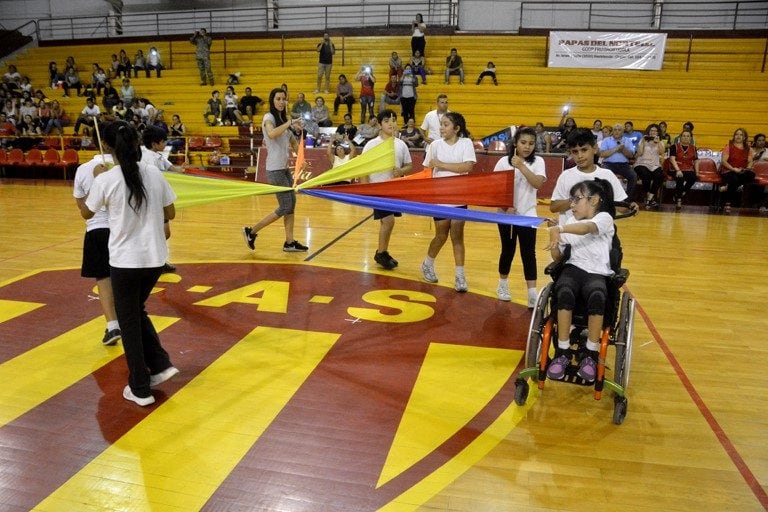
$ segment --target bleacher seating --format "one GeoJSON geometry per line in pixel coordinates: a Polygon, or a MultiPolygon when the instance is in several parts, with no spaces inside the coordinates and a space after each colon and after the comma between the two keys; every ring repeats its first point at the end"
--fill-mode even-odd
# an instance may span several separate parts
{"type": "MultiPolygon", "coordinates": [[[[669,38],[663,68],[659,71],[546,68],[546,36],[479,35],[440,35],[427,38],[427,67],[434,71],[427,84],[418,86],[417,120],[434,107],[436,95],[448,93],[451,109],[464,113],[473,138],[479,138],[506,126],[542,122],[549,127],[557,124],[563,104],[571,105],[571,114],[580,126],[590,126],[597,117],[605,124],[630,120],[641,130],[648,123],[666,119],[674,136],[684,121],[693,120],[698,146],[723,147],[737,125],[752,133],[765,130],[763,114],[744,98],[756,98],[765,93],[765,74],[759,72],[764,38],[718,39],[695,38],[690,59],[687,54],[689,39],[669,38]],[[468,85],[442,85],[443,60],[453,46],[464,59],[468,85]],[[489,84],[471,85],[491,56],[496,64],[500,86],[489,84]],[[729,74],[712,73],[727,66],[729,74]],[[489,55],[489,47],[500,50],[489,55]]],[[[228,74],[240,71],[240,84],[234,87],[240,95],[247,85],[266,102],[271,88],[287,83],[291,102],[303,91],[311,103],[316,79],[316,38],[274,38],[214,40],[212,60],[217,86],[200,86],[193,46],[186,41],[163,41],[36,47],[14,57],[12,62],[52,99],[59,99],[73,121],[84,105],[83,97],[62,98],[62,91],[49,89],[47,63],[56,60],[61,66],[67,55],[74,55],[84,81],[88,78],[92,61],[106,65],[110,55],[124,48],[131,58],[138,48],[157,47],[167,68],[160,79],[142,74],[132,80],[137,96],[147,98],[168,117],[179,113],[190,137],[188,151],[211,151],[204,138],[211,135],[221,137],[221,152],[230,151],[230,140],[249,138],[234,126],[208,127],[201,115],[213,89],[225,90],[228,74]]],[[[338,37],[332,37],[337,48],[332,75],[346,74],[351,81],[362,64],[371,64],[377,77],[377,95],[384,87],[391,50],[407,56],[410,42],[407,36],[377,37],[338,37]]],[[[78,147],[70,137],[65,137],[64,147],[78,147]]],[[[331,105],[334,93],[320,95],[331,105]]],[[[359,105],[355,105],[352,118],[358,121],[359,105]]],[[[243,141],[231,145],[242,152],[243,141]]],[[[345,108],[333,121],[339,123],[345,108]]],[[[70,125],[64,133],[73,133],[70,125]]]]}

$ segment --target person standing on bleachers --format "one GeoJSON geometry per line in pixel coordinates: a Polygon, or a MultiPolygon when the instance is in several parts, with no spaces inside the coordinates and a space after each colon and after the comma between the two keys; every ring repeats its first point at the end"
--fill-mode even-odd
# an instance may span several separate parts
{"type": "Polygon", "coordinates": [[[417,50],[423,56],[425,56],[425,47],[426,43],[425,40],[426,24],[424,23],[422,14],[417,13],[412,23],[411,52],[412,55],[416,55],[417,50]]]}
{"type": "Polygon", "coordinates": [[[210,50],[212,43],[212,38],[207,32],[205,28],[201,28],[198,32],[197,30],[190,39],[191,44],[196,45],[196,60],[200,74],[201,86],[209,85],[214,86],[214,76],[211,68],[210,55],[210,50]]]}
{"type": "Polygon", "coordinates": [[[635,152],[635,148],[630,139],[625,136],[624,126],[618,122],[613,128],[611,137],[604,138],[600,145],[600,156],[602,159],[602,166],[612,171],[617,175],[625,178],[627,182],[626,193],[628,197],[632,200],[635,186],[637,182],[637,175],[633,168],[629,164],[630,159],[634,157],[635,152]]]}
{"type": "Polygon", "coordinates": [[[324,93],[329,93],[330,79],[332,69],[333,57],[336,51],[335,46],[331,41],[328,33],[323,33],[323,41],[317,45],[317,51],[319,55],[319,59],[317,71],[317,82],[314,94],[319,94],[323,77],[325,77],[325,84],[324,93]]]}

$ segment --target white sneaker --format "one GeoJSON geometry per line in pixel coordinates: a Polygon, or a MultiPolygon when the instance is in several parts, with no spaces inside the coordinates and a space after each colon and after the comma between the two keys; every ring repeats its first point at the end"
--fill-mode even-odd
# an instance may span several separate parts
{"type": "Polygon", "coordinates": [[[430,283],[434,283],[439,282],[435,272],[433,265],[429,265],[426,261],[422,263],[421,268],[424,280],[430,283]]]}
{"type": "Polygon", "coordinates": [[[141,406],[147,406],[152,404],[155,402],[155,398],[151,394],[149,397],[141,398],[134,395],[129,385],[126,385],[123,391],[123,397],[127,400],[131,401],[141,406]]]}
{"type": "Polygon", "coordinates": [[[170,379],[180,373],[178,369],[173,366],[171,366],[164,370],[154,375],[150,375],[150,386],[154,387],[170,379]]]}
{"type": "Polygon", "coordinates": [[[508,286],[508,284],[500,282],[497,288],[497,296],[499,300],[509,302],[507,301],[511,301],[511,295],[508,286]]]}
{"type": "Polygon", "coordinates": [[[468,285],[465,276],[461,275],[457,275],[455,278],[455,283],[454,287],[457,292],[463,293],[468,291],[468,285]]]}
{"type": "Polygon", "coordinates": [[[532,308],[536,307],[537,300],[538,296],[538,291],[534,288],[529,288],[528,291],[528,308],[532,308]]]}

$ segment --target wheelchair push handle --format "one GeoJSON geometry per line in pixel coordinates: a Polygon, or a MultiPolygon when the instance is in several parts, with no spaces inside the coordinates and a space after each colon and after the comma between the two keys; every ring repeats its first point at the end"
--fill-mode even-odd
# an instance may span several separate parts
{"type": "Polygon", "coordinates": [[[639,213],[639,209],[637,204],[633,202],[623,201],[616,201],[613,205],[617,208],[624,208],[627,210],[621,213],[617,212],[614,218],[615,220],[622,219],[635,216],[639,213]]]}

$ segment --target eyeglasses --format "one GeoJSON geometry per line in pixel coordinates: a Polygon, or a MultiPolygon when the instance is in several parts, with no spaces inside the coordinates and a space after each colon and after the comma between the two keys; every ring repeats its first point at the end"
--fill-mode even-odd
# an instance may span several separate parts
{"type": "Polygon", "coordinates": [[[579,196],[572,196],[569,198],[569,202],[572,204],[573,204],[577,203],[583,199],[588,199],[592,197],[593,196],[586,196],[583,195],[579,196]]]}

